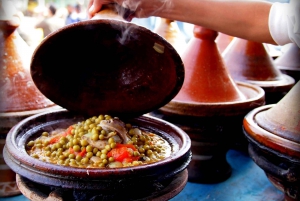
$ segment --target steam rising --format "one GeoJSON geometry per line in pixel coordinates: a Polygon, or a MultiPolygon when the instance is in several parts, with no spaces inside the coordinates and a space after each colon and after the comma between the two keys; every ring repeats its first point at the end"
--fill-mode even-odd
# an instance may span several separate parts
{"type": "MultiPolygon", "coordinates": [[[[153,5],[152,6],[151,10],[155,10],[151,13],[144,13],[142,8],[140,7],[143,7],[141,1],[131,0],[124,0],[121,5],[124,9],[118,9],[118,13],[126,19],[132,14],[135,13],[136,18],[137,17],[142,17],[145,15],[153,15],[158,11],[164,9],[166,10],[171,8],[172,4],[170,0],[160,0],[160,3],[153,5]]],[[[125,46],[126,42],[127,42],[138,38],[134,35],[132,30],[136,28],[135,26],[128,26],[122,30],[122,34],[118,39],[119,43],[125,46]]]]}
{"type": "Polygon", "coordinates": [[[161,9],[167,10],[171,8],[172,6],[172,2],[169,0],[160,0],[160,3],[154,4],[152,6],[151,10],[153,10],[153,12],[149,13],[145,13],[141,7],[143,7],[142,2],[143,1],[129,0],[124,0],[121,6],[130,10],[133,12],[135,12],[137,17],[145,17],[145,14],[147,18],[148,17],[151,15],[155,16],[155,13],[158,11],[163,10],[161,9]]]}

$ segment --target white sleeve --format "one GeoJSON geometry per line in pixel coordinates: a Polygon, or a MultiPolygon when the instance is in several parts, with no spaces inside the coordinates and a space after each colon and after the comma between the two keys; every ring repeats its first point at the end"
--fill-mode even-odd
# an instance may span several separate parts
{"type": "Polygon", "coordinates": [[[273,4],[270,10],[269,17],[269,29],[272,37],[275,42],[279,45],[284,45],[290,43],[295,43],[299,48],[300,46],[300,0],[290,0],[290,3],[281,3],[277,2],[273,4]]]}

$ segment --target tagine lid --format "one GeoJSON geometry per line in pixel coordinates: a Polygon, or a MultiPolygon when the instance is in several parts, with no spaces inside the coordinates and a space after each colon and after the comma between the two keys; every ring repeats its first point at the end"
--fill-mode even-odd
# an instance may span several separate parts
{"type": "Polygon", "coordinates": [[[245,117],[243,122],[244,132],[249,139],[258,143],[263,147],[267,147],[271,149],[292,157],[300,159],[300,104],[299,106],[300,98],[300,82],[299,80],[288,93],[276,104],[262,106],[255,109],[248,113],[245,117]]]}
{"type": "Polygon", "coordinates": [[[294,142],[300,145],[300,86],[300,80],[280,101],[268,110],[259,113],[254,117],[258,125],[268,131],[280,137],[294,142]]]}
{"type": "Polygon", "coordinates": [[[80,22],[68,25],[54,32],[44,39],[34,52],[31,61],[31,73],[33,80],[40,91],[48,98],[58,105],[72,111],[91,116],[103,113],[107,113],[120,116],[138,116],[147,113],[164,105],[171,101],[181,88],[184,78],[184,68],[182,60],[174,48],[165,39],[145,28],[132,23],[118,20],[106,19],[95,19],[80,22]]]}

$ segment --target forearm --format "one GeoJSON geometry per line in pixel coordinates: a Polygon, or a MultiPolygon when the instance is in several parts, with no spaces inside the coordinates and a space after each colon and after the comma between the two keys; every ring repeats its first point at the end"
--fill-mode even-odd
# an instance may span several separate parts
{"type": "Polygon", "coordinates": [[[255,41],[260,42],[272,43],[275,44],[270,34],[268,24],[269,11],[272,4],[264,1],[255,1],[211,0],[173,0],[171,7],[156,11],[154,15],[165,18],[172,19],[198,25],[230,35],[255,41]]]}

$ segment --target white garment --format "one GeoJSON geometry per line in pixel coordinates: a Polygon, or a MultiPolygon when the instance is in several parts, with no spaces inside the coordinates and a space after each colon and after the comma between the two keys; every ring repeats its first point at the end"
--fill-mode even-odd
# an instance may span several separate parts
{"type": "Polygon", "coordinates": [[[300,0],[290,0],[290,3],[281,3],[277,2],[272,5],[269,15],[269,29],[272,37],[275,42],[279,45],[284,45],[290,43],[295,43],[300,49],[300,0]]]}

